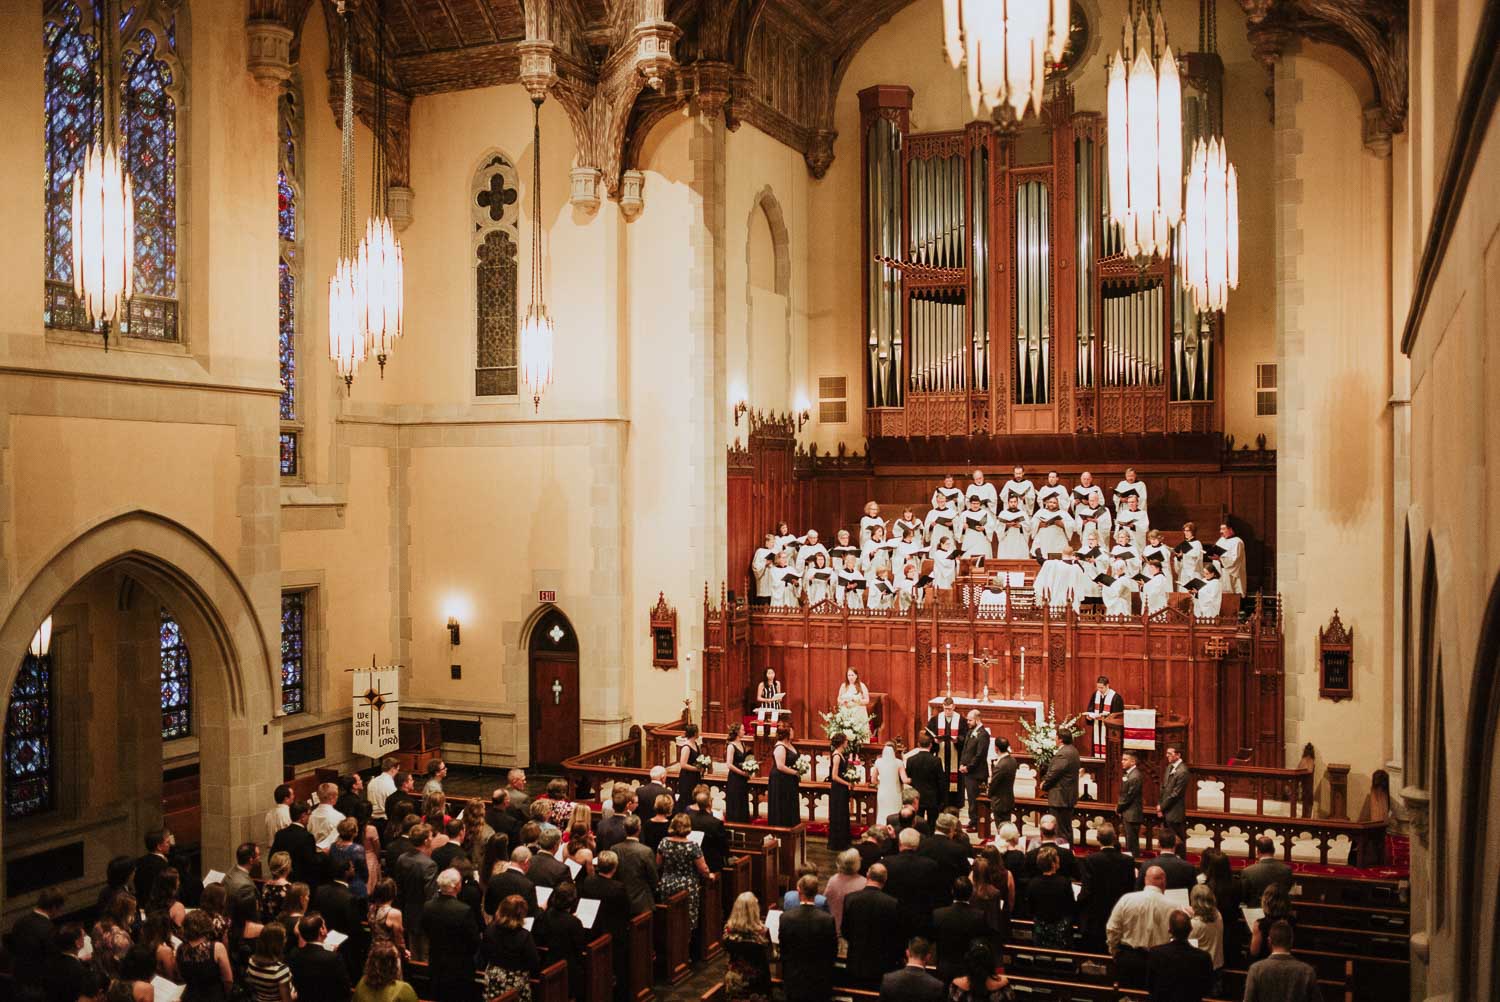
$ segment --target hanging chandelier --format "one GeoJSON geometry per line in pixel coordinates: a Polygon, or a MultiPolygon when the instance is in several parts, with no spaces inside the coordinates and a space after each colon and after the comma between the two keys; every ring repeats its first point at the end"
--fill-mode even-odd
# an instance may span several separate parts
{"type": "Polygon", "coordinates": [[[1121,45],[1107,65],[1107,96],[1110,220],[1119,226],[1126,254],[1140,262],[1168,255],[1171,234],[1182,216],[1182,125],[1181,84],[1174,54],[1169,44],[1159,1],[1143,0],[1139,7],[1133,0],[1121,45]]]}
{"type": "Polygon", "coordinates": [[[340,0],[339,11],[344,21],[343,62],[344,93],[341,124],[340,256],[329,284],[329,335],[330,357],[348,390],[368,351],[364,321],[366,316],[365,289],[366,283],[354,243],[353,148],[354,126],[354,100],[351,45],[353,4],[347,0],[340,0]]]}
{"type": "Polygon", "coordinates": [[[1181,239],[1182,283],[1192,294],[1198,311],[1222,311],[1226,308],[1228,290],[1237,287],[1239,249],[1237,176],[1234,166],[1228,162],[1223,141],[1215,136],[1210,142],[1199,139],[1195,146],[1188,179],[1181,239]]]}
{"type": "Polygon", "coordinates": [[[356,254],[357,274],[363,277],[364,285],[360,321],[367,350],[376,355],[382,377],[387,360],[401,334],[404,305],[404,265],[402,249],[388,214],[388,168],[383,144],[386,126],[385,36],[381,6],[377,2],[377,69],[375,85],[375,126],[373,132],[371,215],[356,254]]]}
{"type": "Polygon", "coordinates": [[[533,396],[534,411],[538,411],[542,394],[552,381],[554,352],[554,326],[544,300],[542,272],[542,248],[539,113],[542,97],[533,97],[534,134],[533,139],[533,173],[531,209],[531,227],[532,233],[530,302],[523,319],[520,334],[520,373],[527,390],[533,396]]]}
{"type": "Polygon", "coordinates": [[[35,658],[47,657],[49,653],[53,629],[52,615],[48,615],[41,624],[34,635],[28,648],[31,655],[35,658]]]}
{"type": "Polygon", "coordinates": [[[965,67],[970,103],[976,117],[982,104],[988,111],[1005,106],[1016,120],[1022,118],[1028,105],[1040,113],[1048,65],[1061,61],[1070,32],[1071,0],[944,0],[945,51],[953,68],[965,67]]]}
{"type": "Polygon", "coordinates": [[[107,3],[100,32],[101,92],[99,126],[81,167],[74,174],[72,189],[72,242],[71,251],[75,295],[82,303],[91,322],[101,327],[105,347],[108,351],[110,324],[123,316],[133,291],[134,210],[133,187],[118,139],[117,88],[114,82],[115,67],[110,44],[113,25],[118,23],[113,3],[107,3]]]}

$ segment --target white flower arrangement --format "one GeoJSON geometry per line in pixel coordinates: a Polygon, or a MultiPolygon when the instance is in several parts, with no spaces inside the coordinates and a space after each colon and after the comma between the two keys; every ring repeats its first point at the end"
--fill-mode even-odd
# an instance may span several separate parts
{"type": "Polygon", "coordinates": [[[856,784],[862,781],[862,777],[858,768],[854,766],[848,766],[843,773],[842,777],[845,781],[851,784],[856,784]]]}
{"type": "Polygon", "coordinates": [[[753,756],[748,756],[741,762],[741,767],[745,772],[751,776],[757,775],[760,769],[760,762],[753,756]]]}
{"type": "Polygon", "coordinates": [[[1058,747],[1058,732],[1064,728],[1076,732],[1076,726],[1083,714],[1077,714],[1059,723],[1056,719],[1054,706],[1050,703],[1046,720],[1040,723],[1033,723],[1023,718],[1020,722],[1024,733],[1022,744],[1033,758],[1038,777],[1044,774],[1058,747]]]}
{"type": "Polygon", "coordinates": [[[710,755],[704,754],[699,754],[695,760],[695,764],[704,772],[712,771],[714,760],[710,755]]]}
{"type": "Polygon", "coordinates": [[[867,716],[854,713],[849,707],[839,707],[833,711],[820,714],[825,732],[831,741],[835,734],[844,734],[849,743],[849,749],[852,754],[862,745],[869,742],[871,735],[867,716]]]}
{"type": "Polygon", "coordinates": [[[794,767],[798,775],[802,779],[807,779],[810,775],[812,771],[812,760],[808,757],[804,756],[799,758],[794,767]]]}

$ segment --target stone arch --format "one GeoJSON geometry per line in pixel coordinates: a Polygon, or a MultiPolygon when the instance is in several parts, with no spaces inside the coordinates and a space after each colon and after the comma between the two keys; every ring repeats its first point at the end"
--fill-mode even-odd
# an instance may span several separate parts
{"type": "Polygon", "coordinates": [[[200,740],[202,847],[204,859],[226,859],[239,841],[256,836],[254,829],[272,787],[280,780],[279,657],[273,633],[280,621],[262,613],[235,571],[204,539],[178,522],[146,510],[132,510],[103,518],[51,553],[30,572],[23,575],[0,619],[0,680],[6,700],[34,629],[75,587],[100,571],[122,568],[169,604],[194,655],[195,731],[200,740]]]}
{"type": "Polygon", "coordinates": [[[1455,939],[1458,945],[1456,998],[1495,997],[1500,985],[1500,904],[1492,892],[1500,875],[1500,852],[1492,849],[1499,826],[1492,821],[1495,805],[1500,802],[1500,747],[1493,738],[1500,725],[1500,574],[1491,588],[1481,626],[1470,688],[1472,695],[1462,737],[1463,758],[1460,773],[1465,779],[1466,795],[1462,801],[1458,831],[1464,834],[1457,844],[1459,857],[1454,871],[1465,876],[1458,882],[1455,939]]]}
{"type": "Polygon", "coordinates": [[[1416,661],[1416,669],[1413,679],[1413,704],[1412,719],[1414,726],[1410,741],[1414,769],[1412,776],[1416,783],[1426,785],[1428,781],[1434,703],[1431,696],[1439,633],[1438,626],[1438,607],[1439,587],[1433,541],[1429,534],[1424,551],[1420,588],[1416,661]]]}
{"type": "MultiPolygon", "coordinates": [[[[785,361],[785,383],[790,395],[793,382],[793,307],[791,293],[790,237],[783,210],[771,186],[765,184],[753,199],[747,217],[745,257],[746,275],[745,292],[746,312],[745,331],[747,380],[754,396],[754,380],[756,352],[754,290],[750,278],[754,265],[754,232],[758,214],[762,214],[770,230],[774,256],[773,291],[784,298],[785,361]]],[[[752,398],[751,405],[775,411],[790,409],[791,400],[779,401],[752,398]]]]}

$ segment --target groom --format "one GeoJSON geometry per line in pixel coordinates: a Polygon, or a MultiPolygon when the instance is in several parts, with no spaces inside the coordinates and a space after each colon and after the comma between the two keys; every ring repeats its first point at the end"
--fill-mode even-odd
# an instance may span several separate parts
{"type": "Polygon", "coordinates": [[[977,803],[980,791],[987,788],[989,780],[989,753],[992,736],[985,726],[978,709],[971,709],[967,715],[968,733],[961,750],[959,764],[963,790],[968,812],[968,823],[972,828],[978,825],[977,803]]]}

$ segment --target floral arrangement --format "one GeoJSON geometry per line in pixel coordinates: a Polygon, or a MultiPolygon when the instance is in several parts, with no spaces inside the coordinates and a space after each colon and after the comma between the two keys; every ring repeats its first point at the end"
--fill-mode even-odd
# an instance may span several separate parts
{"type": "Polygon", "coordinates": [[[830,740],[837,734],[843,734],[848,741],[851,753],[856,752],[861,745],[869,742],[871,735],[868,718],[865,714],[855,712],[850,708],[841,706],[833,711],[820,714],[825,732],[830,740]]]}
{"type": "Polygon", "coordinates": [[[853,765],[844,770],[842,777],[845,781],[851,784],[856,784],[862,781],[859,769],[853,765]]]}
{"type": "Polygon", "coordinates": [[[751,776],[758,775],[760,768],[760,762],[753,756],[748,756],[741,762],[741,767],[745,772],[751,776]]]}
{"type": "Polygon", "coordinates": [[[706,754],[699,754],[695,760],[695,764],[704,772],[708,772],[712,770],[714,763],[713,758],[706,754]]]}
{"type": "Polygon", "coordinates": [[[801,779],[807,779],[810,775],[812,771],[812,760],[808,757],[804,756],[799,758],[794,767],[797,773],[801,779]]]}
{"type": "Polygon", "coordinates": [[[1038,777],[1044,775],[1048,766],[1058,747],[1058,732],[1063,729],[1075,731],[1082,714],[1077,714],[1059,723],[1056,719],[1054,706],[1049,703],[1046,721],[1035,723],[1022,718],[1020,722],[1024,733],[1023,744],[1027,751],[1033,758],[1038,777]]]}

